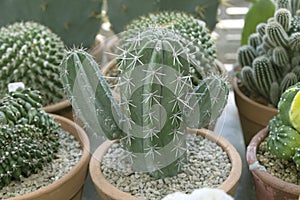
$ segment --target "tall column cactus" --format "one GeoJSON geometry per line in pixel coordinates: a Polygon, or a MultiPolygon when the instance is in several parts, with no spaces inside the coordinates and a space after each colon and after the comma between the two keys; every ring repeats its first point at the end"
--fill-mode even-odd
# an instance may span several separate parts
{"type": "Polygon", "coordinates": [[[192,82],[192,69],[199,63],[193,59],[198,51],[191,51],[193,43],[171,30],[164,28],[156,28],[139,31],[135,30],[127,32],[122,35],[119,48],[120,53],[117,59],[119,68],[121,72],[119,83],[120,98],[118,103],[112,96],[108,86],[96,63],[89,54],[80,49],[68,52],[62,63],[62,78],[67,92],[78,115],[86,125],[98,134],[101,130],[108,139],[120,139],[122,146],[128,153],[128,158],[133,161],[133,168],[137,171],[149,172],[156,177],[172,176],[178,173],[186,160],[186,150],[185,133],[187,127],[204,127],[220,115],[226,103],[228,92],[228,86],[222,77],[203,74],[203,80],[195,87],[192,82]]]}
{"type": "Polygon", "coordinates": [[[246,88],[253,93],[265,98],[269,103],[276,107],[281,94],[289,87],[297,83],[300,79],[299,73],[297,73],[300,64],[299,53],[300,48],[299,25],[300,19],[296,11],[300,9],[300,4],[293,0],[285,0],[281,1],[276,1],[277,9],[274,14],[274,17],[270,18],[267,23],[260,23],[256,28],[256,33],[252,34],[248,39],[248,44],[239,48],[238,53],[238,59],[239,63],[242,68],[241,73],[241,81],[246,88]],[[263,65],[262,60],[267,61],[263,65]]]}

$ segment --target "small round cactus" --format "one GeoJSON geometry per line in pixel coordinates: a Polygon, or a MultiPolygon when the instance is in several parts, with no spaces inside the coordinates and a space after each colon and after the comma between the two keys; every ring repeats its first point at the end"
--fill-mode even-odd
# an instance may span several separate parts
{"type": "Polygon", "coordinates": [[[60,38],[45,26],[32,22],[21,22],[0,28],[0,98],[7,92],[7,87],[10,82],[23,82],[26,86],[40,91],[43,98],[42,101],[43,106],[59,102],[64,98],[64,95],[61,82],[59,76],[59,65],[64,54],[64,45],[60,38]]]}
{"type": "Polygon", "coordinates": [[[38,92],[30,89],[22,89],[5,95],[2,100],[0,100],[0,175],[0,188],[10,183],[14,179],[18,179],[22,176],[28,176],[32,173],[36,173],[38,169],[42,169],[43,165],[49,162],[54,158],[54,154],[58,148],[58,134],[59,124],[57,124],[51,116],[41,109],[41,101],[42,99],[38,92]]]}

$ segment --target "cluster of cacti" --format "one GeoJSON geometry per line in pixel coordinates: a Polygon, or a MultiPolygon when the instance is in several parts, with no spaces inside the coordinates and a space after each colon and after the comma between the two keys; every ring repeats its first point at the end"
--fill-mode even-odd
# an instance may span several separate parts
{"type": "Polygon", "coordinates": [[[20,176],[28,176],[32,173],[36,172],[43,167],[43,165],[49,162],[53,159],[54,155],[58,148],[58,132],[59,124],[57,124],[51,116],[41,109],[41,102],[42,98],[37,91],[28,89],[17,89],[19,90],[6,94],[0,101],[0,188],[10,183],[14,179],[20,179],[20,176]]]}
{"type": "Polygon", "coordinates": [[[17,0],[10,0],[8,1],[0,1],[0,6],[1,10],[0,15],[0,27],[19,21],[34,21],[48,27],[60,37],[61,37],[65,44],[70,47],[82,45],[85,47],[89,47],[94,43],[96,34],[99,32],[101,23],[101,10],[102,0],[89,0],[72,2],[69,0],[61,0],[57,1],[51,0],[28,0],[25,2],[17,0]]]}
{"type": "Polygon", "coordinates": [[[285,0],[283,1],[277,0],[277,8],[272,18],[269,18],[267,23],[259,23],[256,28],[256,33],[251,34],[248,39],[248,44],[239,48],[238,55],[238,60],[241,67],[240,79],[244,86],[251,92],[257,95],[264,97],[267,101],[276,106],[282,93],[290,86],[296,84],[300,79],[300,34],[299,27],[300,19],[297,14],[296,10],[300,9],[300,4],[293,0],[285,0]]]}
{"type": "Polygon", "coordinates": [[[44,106],[61,101],[64,97],[64,93],[59,75],[59,66],[64,54],[64,45],[60,38],[45,26],[32,22],[19,23],[15,23],[0,29],[0,97],[7,93],[8,89],[7,88],[8,84],[12,82],[23,82],[26,86],[40,91],[43,97],[42,102],[44,106]]]}
{"type": "Polygon", "coordinates": [[[104,0],[103,2],[105,6],[103,7],[107,7],[107,14],[110,22],[111,22],[113,30],[117,33],[123,31],[126,25],[132,20],[140,16],[145,14],[158,12],[165,11],[182,11],[193,15],[197,18],[205,21],[209,29],[213,30],[217,22],[217,12],[220,1],[216,0],[191,0],[187,3],[183,1],[177,0],[160,0],[156,1],[140,0],[133,1],[119,0],[110,1],[104,0]]]}
{"type": "Polygon", "coordinates": [[[103,134],[109,139],[121,139],[121,144],[128,154],[128,158],[133,162],[133,170],[147,172],[156,177],[172,176],[178,173],[186,160],[186,150],[185,134],[187,127],[204,127],[217,118],[225,106],[229,89],[223,77],[210,75],[206,73],[201,74],[203,79],[197,85],[193,85],[192,79],[195,70],[201,64],[196,60],[199,48],[189,39],[183,37],[173,29],[158,27],[143,30],[133,29],[121,35],[119,48],[120,53],[117,57],[118,67],[121,72],[118,86],[120,93],[119,101],[115,100],[97,64],[89,54],[80,49],[68,52],[62,62],[61,73],[64,86],[77,115],[82,119],[85,125],[97,134],[103,134]]]}
{"type": "Polygon", "coordinates": [[[279,114],[269,121],[269,135],[267,139],[268,148],[272,154],[281,159],[287,159],[285,160],[293,159],[299,171],[300,169],[300,82],[287,89],[283,94],[278,104],[279,114]]]}

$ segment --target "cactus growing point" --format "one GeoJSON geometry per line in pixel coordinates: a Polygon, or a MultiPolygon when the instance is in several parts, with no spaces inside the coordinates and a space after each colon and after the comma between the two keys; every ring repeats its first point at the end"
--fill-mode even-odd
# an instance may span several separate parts
{"type": "Polygon", "coordinates": [[[110,139],[120,138],[121,145],[128,153],[128,158],[132,160],[134,170],[148,172],[155,177],[171,176],[177,174],[186,161],[186,149],[185,134],[187,126],[192,127],[203,127],[219,116],[226,103],[228,92],[228,86],[222,77],[205,74],[201,74],[203,78],[197,85],[192,85],[193,68],[198,66],[198,62],[194,60],[198,51],[191,51],[190,45],[194,45],[191,41],[179,35],[173,30],[162,28],[151,28],[143,30],[130,30],[122,35],[117,59],[119,68],[121,72],[119,83],[120,99],[118,103],[113,98],[110,90],[95,62],[89,54],[80,49],[69,51],[63,60],[61,73],[65,88],[79,117],[84,121],[85,125],[98,134],[100,129],[110,139]]]}

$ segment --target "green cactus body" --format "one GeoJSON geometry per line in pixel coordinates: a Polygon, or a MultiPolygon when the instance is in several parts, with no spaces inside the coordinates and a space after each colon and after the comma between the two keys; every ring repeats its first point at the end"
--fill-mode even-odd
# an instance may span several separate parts
{"type": "Polygon", "coordinates": [[[19,179],[21,175],[24,176],[28,176],[32,173],[36,173],[38,169],[42,169],[44,164],[50,162],[54,158],[54,154],[58,148],[58,132],[59,124],[55,123],[53,118],[44,112],[41,108],[41,96],[35,91],[24,89],[9,93],[0,102],[0,172],[0,188],[1,188],[10,183],[14,179],[19,179]]]}
{"type": "Polygon", "coordinates": [[[257,90],[256,82],[254,78],[254,73],[252,68],[248,66],[244,66],[241,71],[241,79],[243,82],[246,88],[250,91],[254,93],[256,92],[254,91],[258,91],[257,90]]]}
{"type": "Polygon", "coordinates": [[[294,127],[296,130],[300,131],[300,115],[299,111],[300,103],[299,105],[300,99],[300,84],[298,83],[293,86],[287,89],[282,95],[279,104],[278,102],[278,107],[279,111],[281,114],[282,121],[287,125],[294,127]]]}
{"type": "Polygon", "coordinates": [[[194,15],[198,19],[205,21],[209,29],[213,30],[217,21],[217,10],[219,5],[219,1],[215,0],[191,0],[188,4],[182,1],[174,0],[155,1],[141,0],[132,0],[128,1],[124,0],[116,0],[112,1],[108,0],[109,1],[103,1],[107,3],[107,14],[110,21],[112,25],[113,30],[117,33],[123,31],[125,27],[129,22],[138,17],[149,13],[153,13],[167,11],[180,11],[188,13],[194,15]]]}
{"type": "Polygon", "coordinates": [[[283,125],[280,126],[275,128],[271,128],[268,136],[267,141],[268,148],[273,155],[276,155],[277,158],[284,159],[290,159],[294,156],[295,152],[295,148],[299,147],[300,135],[296,130],[289,126],[283,125]]]}
{"type": "Polygon", "coordinates": [[[89,47],[94,43],[95,37],[99,31],[101,23],[101,10],[102,0],[89,0],[72,2],[69,0],[61,0],[57,1],[51,0],[27,0],[26,3],[18,0],[12,0],[8,1],[0,1],[1,12],[0,15],[1,20],[0,22],[0,26],[4,26],[19,21],[34,21],[42,24],[48,27],[60,37],[68,47],[79,46],[89,47]]]}
{"type": "MultiPolygon", "coordinates": [[[[91,112],[85,108],[89,106],[85,98],[86,89],[78,96],[74,92],[76,85],[71,83],[77,80],[82,88],[98,88],[102,91],[102,95],[97,96],[97,90],[93,93],[95,97],[91,106],[96,110],[99,109],[103,111],[98,119],[88,118],[81,118],[87,126],[92,127],[94,122],[103,119],[103,115],[114,120],[113,127],[117,129],[104,134],[110,134],[118,132],[122,146],[128,153],[128,158],[133,161],[133,170],[138,171],[148,172],[155,177],[173,176],[179,172],[186,160],[186,149],[185,134],[187,124],[197,126],[205,126],[219,116],[225,105],[228,93],[228,88],[222,77],[210,77],[206,74],[201,74],[203,79],[199,81],[198,86],[193,85],[192,79],[194,69],[200,63],[194,60],[199,52],[193,47],[194,43],[177,33],[173,29],[163,28],[150,28],[144,30],[132,29],[120,36],[119,54],[117,58],[118,67],[121,72],[119,82],[120,101],[118,106],[111,106],[116,104],[109,92],[109,88],[95,62],[90,61],[90,56],[81,50],[76,50],[68,53],[62,63],[62,80],[75,108],[79,110],[79,116],[85,116],[84,112],[91,112]],[[88,78],[88,69],[99,78],[95,86],[92,86],[96,78],[91,81],[82,80],[82,77],[88,78]],[[104,107],[118,107],[114,111],[102,109],[104,107]],[[79,69],[74,70],[74,62],[79,69]],[[200,116],[196,110],[201,110],[200,116]],[[76,57],[82,57],[79,61],[76,57]],[[80,105],[81,101],[86,103],[80,105]]],[[[108,138],[116,138],[107,135],[108,138]]],[[[93,131],[98,132],[98,128],[93,131]]]]}
{"type": "MultiPolygon", "coordinates": [[[[253,63],[247,62],[242,62],[245,56],[241,52],[246,48],[242,45],[238,51],[238,59],[242,68],[248,66],[252,68],[254,73],[247,69],[247,73],[243,73],[245,78],[241,79],[242,84],[252,93],[257,94],[269,101],[269,103],[276,107],[280,96],[286,89],[300,80],[299,72],[300,58],[299,54],[300,48],[300,19],[296,12],[299,7],[300,2],[292,0],[276,0],[277,9],[273,17],[268,19],[267,23],[262,23],[257,25],[255,35],[259,35],[261,39],[261,43],[255,43],[256,48],[254,50],[251,55],[256,55],[251,57],[253,63]],[[251,87],[250,85],[255,85],[258,87],[251,87]],[[264,62],[268,60],[271,62],[264,62]]],[[[248,37],[249,42],[252,41],[251,37],[248,37]]]]}
{"type": "Polygon", "coordinates": [[[238,61],[241,67],[247,66],[251,66],[254,59],[255,59],[256,55],[256,53],[254,47],[247,45],[245,45],[240,48],[239,47],[238,56],[238,61]]]}
{"type": "Polygon", "coordinates": [[[58,102],[64,98],[64,94],[62,88],[62,84],[59,78],[59,65],[64,53],[64,45],[60,38],[44,26],[33,22],[28,22],[24,23],[16,23],[0,29],[0,97],[7,93],[7,87],[10,82],[23,82],[26,87],[30,87],[34,89],[40,90],[42,97],[43,95],[42,103],[44,106],[58,102]]]}
{"type": "Polygon", "coordinates": [[[276,11],[274,17],[275,15],[275,20],[282,26],[285,31],[289,31],[291,24],[291,19],[292,17],[290,11],[286,9],[281,8],[276,11]]]}
{"type": "Polygon", "coordinates": [[[261,43],[262,41],[262,39],[258,33],[254,33],[250,35],[248,39],[248,45],[252,46],[255,50],[261,43]]]}
{"type": "Polygon", "coordinates": [[[300,170],[300,148],[299,147],[295,149],[295,155],[293,156],[293,160],[296,165],[297,169],[300,170]]]}

